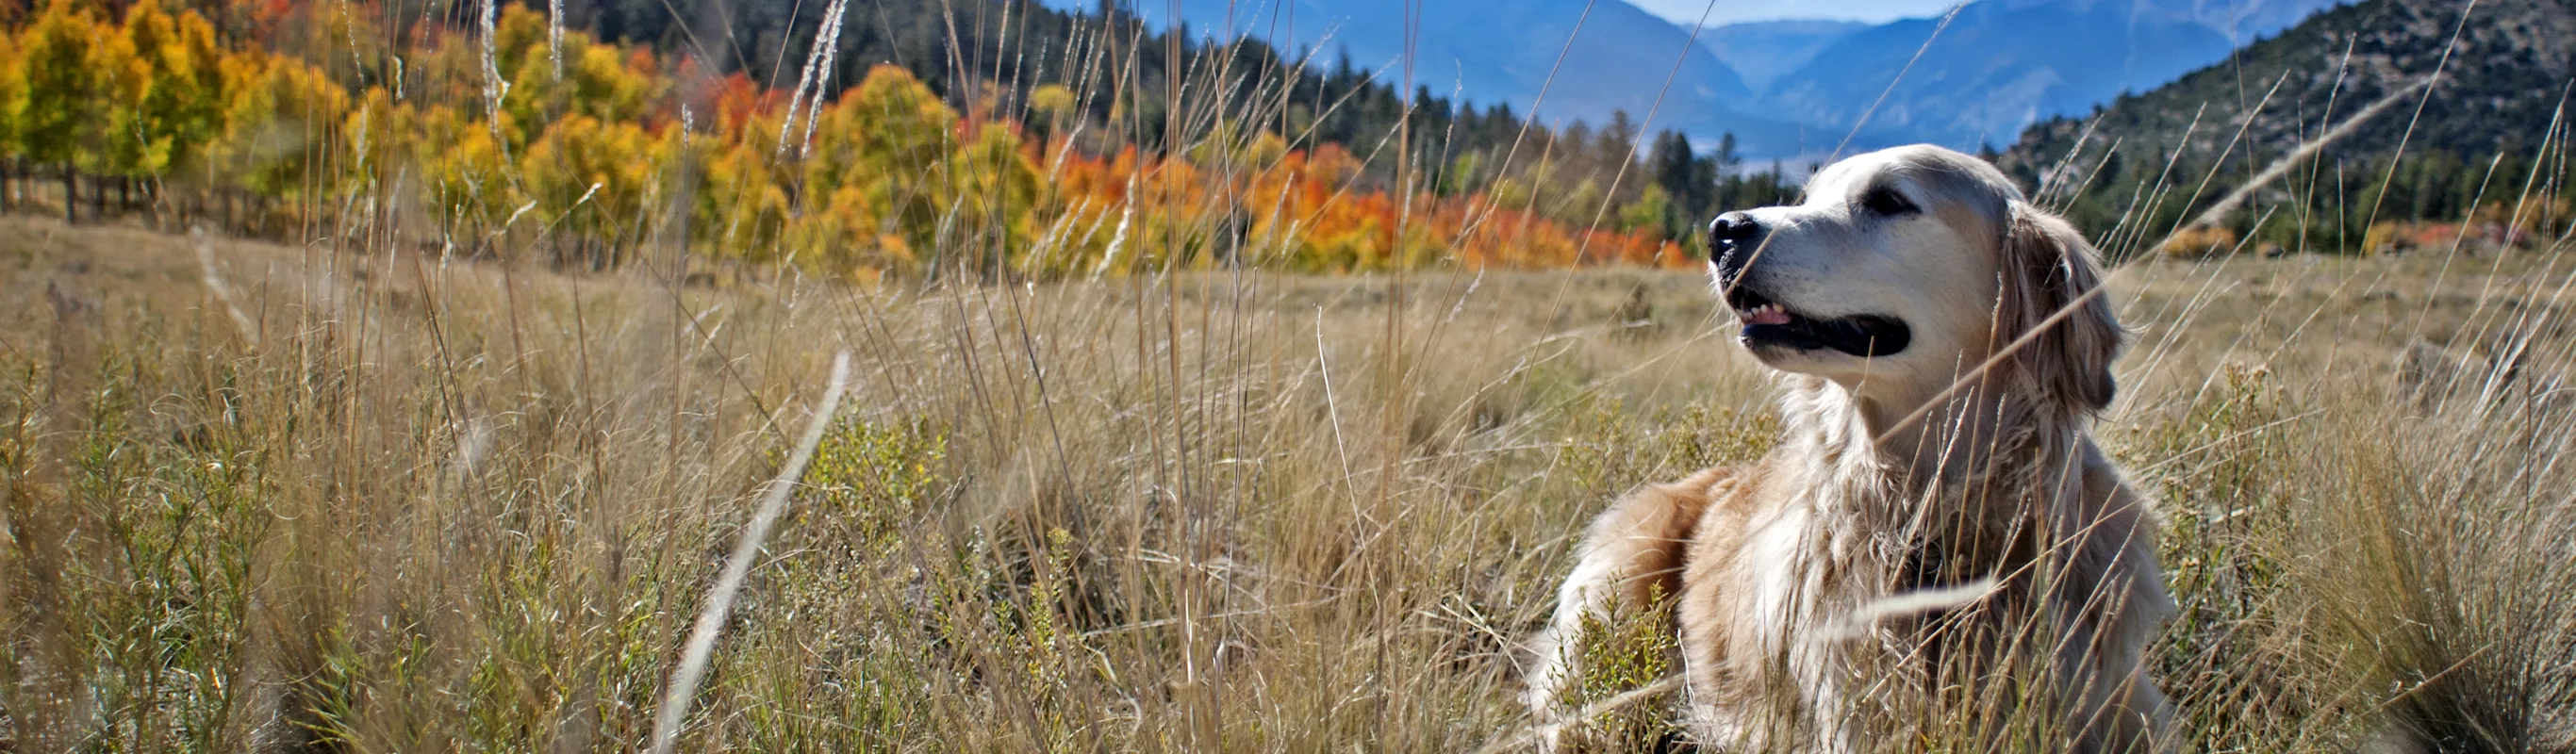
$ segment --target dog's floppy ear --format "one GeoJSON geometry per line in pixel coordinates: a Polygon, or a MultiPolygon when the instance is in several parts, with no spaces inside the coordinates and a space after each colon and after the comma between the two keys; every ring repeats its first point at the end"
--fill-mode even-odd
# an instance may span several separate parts
{"type": "Polygon", "coordinates": [[[2116,393],[2111,367],[2128,335],[2118,324],[2106,296],[2092,293],[2102,284],[2097,252],[2071,224],[2023,201],[2012,201],[2003,247],[2002,284],[1996,347],[2001,348],[2044,324],[2048,328],[2012,355],[2011,364],[2025,381],[2067,409],[2079,412],[2097,412],[2107,407],[2116,393]],[[2053,323],[2049,322],[2072,304],[2073,310],[2053,323]]]}

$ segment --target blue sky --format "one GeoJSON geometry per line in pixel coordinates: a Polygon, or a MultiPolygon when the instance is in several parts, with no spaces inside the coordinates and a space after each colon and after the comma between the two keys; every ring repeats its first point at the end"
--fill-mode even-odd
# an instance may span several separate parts
{"type": "Polygon", "coordinates": [[[1710,0],[1628,0],[1634,5],[1651,13],[1683,23],[1695,22],[1705,10],[1710,25],[1752,21],[1792,18],[1805,19],[1823,18],[1882,22],[1900,18],[1933,16],[1944,12],[1955,0],[1715,0],[1713,11],[1710,0]]]}

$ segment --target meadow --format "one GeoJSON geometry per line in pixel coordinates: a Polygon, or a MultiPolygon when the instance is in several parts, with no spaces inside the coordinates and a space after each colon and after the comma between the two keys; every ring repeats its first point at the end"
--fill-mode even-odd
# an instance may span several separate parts
{"type": "MultiPolygon", "coordinates": [[[[1698,270],[1707,216],[1795,195],[1794,179],[1638,120],[1545,125],[1398,76],[1014,3],[903,5],[842,45],[840,1],[765,43],[766,82],[697,41],[601,41],[528,3],[155,3],[0,12],[0,493],[0,752],[347,751],[1513,751],[1531,748],[1520,673],[1586,520],[1628,488],[1763,454],[1779,434],[1770,378],[1739,351],[1698,270]],[[924,45],[908,66],[831,56],[853,44],[887,56],[924,45]],[[695,687],[680,682],[693,636],[712,649],[695,687]]],[[[2161,509],[2164,563],[2183,612],[2163,633],[2155,666],[2181,712],[2175,750],[2223,752],[2576,752],[2576,470],[2557,465],[2575,439],[2564,127],[2509,160],[2344,164],[2323,122],[2298,121],[2291,145],[2164,153],[2083,139],[2019,177],[2106,247],[2120,316],[2138,332],[2097,435],[2161,509]]],[[[1672,695],[1645,693],[1676,666],[1654,616],[1627,616],[1593,645],[1579,749],[1647,750],[1673,743],[1672,695]]],[[[2002,703],[1924,721],[1884,751],[2045,751],[2045,721],[2002,703]]]]}
{"type": "MultiPolygon", "coordinates": [[[[443,258],[434,249],[301,247],[0,217],[0,376],[0,470],[5,472],[0,740],[12,751],[628,750],[644,747],[683,638],[750,509],[809,420],[830,423],[724,630],[679,742],[683,750],[1453,750],[1509,745],[1529,721],[1518,705],[1518,644],[1543,623],[1581,523],[1623,489],[1763,452],[1776,430],[1766,378],[1730,344],[1698,274],[1630,269],[1317,277],[1239,270],[1007,285],[865,286],[798,276],[693,277],[677,255],[605,274],[443,258]],[[811,416],[835,351],[854,363],[842,411],[811,416]]],[[[2138,342],[2121,364],[2122,397],[2097,432],[2163,506],[2166,562],[2185,613],[2164,634],[2159,665],[2192,751],[2348,751],[2388,738],[2390,719],[2418,720],[2441,751],[2562,750],[2569,742],[2576,599],[2564,398],[2566,258],[2556,248],[2359,257],[2148,259],[2121,267],[2112,284],[2138,342]]],[[[1652,681],[1668,667],[1649,641],[1588,685],[1606,694],[1652,681]]],[[[1651,702],[1613,711],[1604,729],[1651,743],[1670,717],[1651,702]]],[[[2023,751],[2010,739],[1961,749],[2023,751]]]]}

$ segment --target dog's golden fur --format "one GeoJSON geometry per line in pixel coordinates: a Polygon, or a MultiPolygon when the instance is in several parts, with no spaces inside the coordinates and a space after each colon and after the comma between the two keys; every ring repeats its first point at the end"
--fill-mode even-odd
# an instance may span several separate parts
{"type": "Polygon", "coordinates": [[[1723,751],[1853,751],[1885,747],[1947,695],[2053,710],[2052,749],[2092,752],[2155,751],[2171,711],[2146,671],[2143,652],[2172,607],[2154,551],[2158,525],[2148,501],[2129,487],[2088,436],[2087,424],[2114,397],[2110,366],[2125,337],[2101,294],[2096,253],[2070,225],[2034,207],[1991,165],[1945,149],[1913,146],[1852,158],[1817,174],[1804,204],[1742,214],[1764,230],[1759,250],[1735,281],[1720,271],[1720,287],[1760,284],[1783,307],[1825,315],[1886,314],[1913,327],[1912,345],[1892,355],[1861,356],[1751,344],[1755,356],[1782,373],[1785,434],[1778,448],[1754,463],[1714,468],[1630,494],[1593,522],[1550,629],[1541,637],[1527,700],[1540,715],[1557,715],[1581,672],[1580,632],[1617,600],[1636,604],[1673,594],[1690,735],[1723,751]],[[1927,594],[1945,595],[1934,608],[1888,608],[1927,594]],[[1875,217],[1864,205],[1911,211],[1875,217]]]}

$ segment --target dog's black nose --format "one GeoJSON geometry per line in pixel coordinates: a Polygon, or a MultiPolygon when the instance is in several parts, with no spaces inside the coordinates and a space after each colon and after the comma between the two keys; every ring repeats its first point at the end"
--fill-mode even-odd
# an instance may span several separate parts
{"type": "Polygon", "coordinates": [[[1761,237],[1762,227],[1746,212],[1728,212],[1717,217],[1710,225],[1709,245],[1711,258],[1725,279],[1732,280],[1742,272],[1761,237]]]}
{"type": "Polygon", "coordinates": [[[1719,216],[1711,223],[1710,232],[1713,247],[1724,244],[1749,242],[1757,238],[1760,231],[1759,224],[1746,212],[1729,212],[1719,216]]]}

